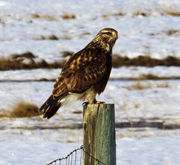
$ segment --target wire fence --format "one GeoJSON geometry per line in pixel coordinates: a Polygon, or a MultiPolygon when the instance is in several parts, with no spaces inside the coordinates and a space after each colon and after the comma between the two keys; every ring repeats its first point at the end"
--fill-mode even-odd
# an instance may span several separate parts
{"type": "Polygon", "coordinates": [[[84,154],[89,157],[90,157],[92,163],[93,161],[94,163],[92,164],[96,164],[95,163],[95,161],[97,165],[107,165],[92,155],[91,153],[87,152],[83,146],[83,145],[81,146],[79,148],[75,149],[71,152],[65,157],[60,158],[53,161],[47,164],[48,165],[83,165],[83,154],[84,154]]]}

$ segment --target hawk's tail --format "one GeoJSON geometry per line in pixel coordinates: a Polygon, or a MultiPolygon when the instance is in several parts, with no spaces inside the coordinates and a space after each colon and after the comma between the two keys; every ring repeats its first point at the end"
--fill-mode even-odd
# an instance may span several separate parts
{"type": "Polygon", "coordinates": [[[58,110],[61,105],[58,101],[58,98],[54,97],[51,95],[41,107],[40,109],[43,113],[43,117],[48,119],[52,117],[54,114],[55,116],[55,114],[58,110]]]}

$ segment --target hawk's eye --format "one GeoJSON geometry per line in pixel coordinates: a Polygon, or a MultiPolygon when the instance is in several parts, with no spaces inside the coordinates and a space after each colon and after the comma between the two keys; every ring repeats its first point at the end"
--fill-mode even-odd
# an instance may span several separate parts
{"type": "Polygon", "coordinates": [[[104,34],[108,35],[112,35],[112,33],[110,32],[105,32],[104,34]]]}

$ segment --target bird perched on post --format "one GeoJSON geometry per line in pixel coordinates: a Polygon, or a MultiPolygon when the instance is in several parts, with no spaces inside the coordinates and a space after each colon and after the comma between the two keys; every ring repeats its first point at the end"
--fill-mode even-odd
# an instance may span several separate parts
{"type": "Polygon", "coordinates": [[[56,113],[60,106],[67,103],[71,103],[77,100],[87,100],[89,104],[97,103],[96,98],[96,94],[99,94],[103,92],[106,86],[111,71],[112,65],[112,49],[118,37],[118,33],[115,29],[109,28],[103,28],[95,37],[85,48],[74,54],[70,58],[65,64],[60,74],[56,80],[52,93],[45,103],[41,107],[40,109],[43,113],[43,117],[48,119],[52,117],[56,113]]]}

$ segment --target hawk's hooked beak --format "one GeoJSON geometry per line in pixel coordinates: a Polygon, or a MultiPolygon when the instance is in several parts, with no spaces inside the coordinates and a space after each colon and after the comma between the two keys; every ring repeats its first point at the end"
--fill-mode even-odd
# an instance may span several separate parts
{"type": "Polygon", "coordinates": [[[112,47],[113,47],[115,43],[118,38],[118,32],[117,31],[113,31],[112,33],[112,37],[110,41],[112,47]]]}
{"type": "Polygon", "coordinates": [[[112,36],[115,40],[118,39],[118,32],[117,31],[113,31],[112,34],[112,36]]]}

